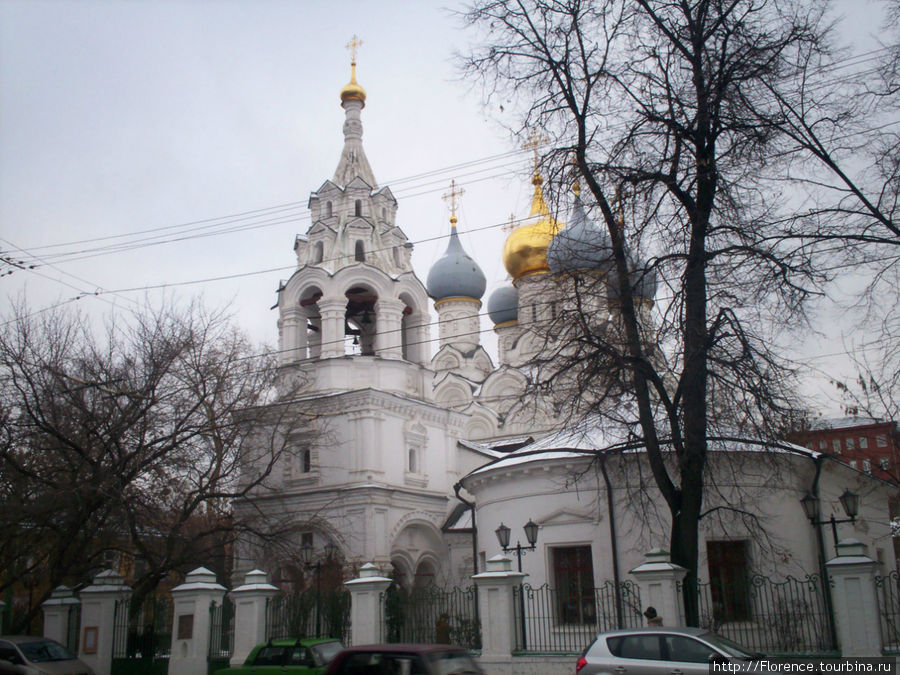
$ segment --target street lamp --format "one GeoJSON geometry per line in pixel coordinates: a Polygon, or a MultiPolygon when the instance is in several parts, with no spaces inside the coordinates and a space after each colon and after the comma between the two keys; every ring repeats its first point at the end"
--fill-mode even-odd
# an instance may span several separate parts
{"type": "Polygon", "coordinates": [[[802,505],[806,516],[812,524],[817,527],[830,523],[832,530],[835,552],[838,556],[838,540],[837,525],[841,523],[854,522],[858,513],[859,497],[860,496],[846,488],[844,492],[839,498],[844,511],[848,517],[844,519],[836,519],[833,512],[828,520],[818,520],[818,511],[819,499],[810,493],[807,493],[800,501],[802,505]]]}
{"type": "MultiPolygon", "coordinates": [[[[517,556],[518,568],[518,572],[522,573],[522,557],[525,552],[536,550],[536,544],[538,533],[538,526],[531,518],[523,527],[529,546],[522,546],[518,540],[514,549],[509,546],[511,529],[502,523],[495,531],[499,543],[504,553],[515,550],[517,556]]],[[[519,598],[519,605],[521,620],[521,631],[522,649],[527,649],[526,636],[524,594],[523,588],[520,581],[519,598]]]]}
{"type": "MultiPolygon", "coordinates": [[[[316,633],[315,637],[321,637],[320,618],[320,576],[322,564],[321,560],[317,560],[313,564],[313,546],[309,544],[301,546],[300,553],[301,561],[307,569],[314,569],[316,588],[316,633]]],[[[324,548],[326,562],[332,561],[335,557],[339,548],[330,541],[324,548]]]]}
{"type": "Polygon", "coordinates": [[[536,544],[539,526],[530,519],[523,527],[529,546],[522,546],[518,540],[515,547],[509,547],[511,529],[502,523],[495,531],[499,543],[504,553],[514,550],[516,551],[518,566],[518,571],[522,573],[522,555],[526,552],[536,550],[536,544]]]}

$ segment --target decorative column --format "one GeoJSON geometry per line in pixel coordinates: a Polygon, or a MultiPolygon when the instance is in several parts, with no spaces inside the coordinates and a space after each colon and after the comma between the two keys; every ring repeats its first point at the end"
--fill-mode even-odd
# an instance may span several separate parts
{"type": "Polygon", "coordinates": [[[629,572],[635,577],[641,592],[641,601],[644,607],[653,606],[665,625],[672,626],[685,625],[684,604],[679,591],[679,587],[688,570],[671,562],[669,553],[662,549],[656,548],[648,552],[645,557],[645,562],[629,572]]]}
{"type": "Polygon", "coordinates": [[[516,646],[516,633],[515,606],[513,589],[521,584],[526,574],[512,571],[512,559],[499,553],[486,562],[486,571],[471,577],[477,586],[479,611],[482,635],[482,651],[480,661],[489,672],[512,672],[510,662],[516,646]]]}
{"type": "Polygon", "coordinates": [[[367,563],[360,568],[360,574],[359,578],[344,582],[351,595],[351,644],[356,645],[377,643],[383,640],[381,601],[381,597],[391,584],[391,580],[381,575],[379,570],[373,563],[367,563]]]}
{"type": "Polygon", "coordinates": [[[306,334],[306,318],[302,308],[297,306],[287,308],[283,311],[281,319],[282,325],[282,339],[280,359],[283,364],[296,362],[305,358],[307,345],[306,334]]]}
{"type": "Polygon", "coordinates": [[[264,571],[256,569],[246,573],[244,584],[232,590],[229,595],[235,605],[234,634],[234,648],[230,662],[231,666],[243,664],[253,647],[266,640],[266,612],[268,599],[278,594],[279,589],[267,582],[267,576],[264,571]]]}
{"type": "Polygon", "coordinates": [[[68,645],[71,612],[73,608],[78,606],[80,602],[74,595],[72,589],[67,586],[59,585],[51,594],[50,598],[42,604],[43,616],[43,636],[56,641],[64,645],[68,645]]]}
{"type": "Polygon", "coordinates": [[[206,675],[209,668],[208,663],[211,615],[211,606],[213,602],[221,605],[225,592],[225,587],[217,583],[215,573],[201,566],[186,576],[184,583],[172,589],[174,614],[172,627],[173,631],[168,670],[168,675],[206,675]]]}
{"type": "Polygon", "coordinates": [[[375,304],[376,322],[376,342],[375,353],[383,358],[402,359],[402,340],[401,323],[402,313],[405,306],[401,301],[387,298],[379,298],[375,304]]]}
{"type": "Polygon", "coordinates": [[[321,328],[320,332],[321,344],[321,358],[327,358],[339,357],[344,355],[344,326],[347,302],[343,299],[323,299],[318,302],[321,319],[321,328]]]}
{"type": "Polygon", "coordinates": [[[856,539],[846,539],[837,543],[838,556],[827,562],[826,566],[832,585],[832,596],[838,642],[843,657],[871,656],[882,656],[882,644],[878,600],[876,592],[875,579],[878,563],[866,554],[866,547],[856,539]]]}
{"type": "Polygon", "coordinates": [[[110,675],[114,644],[116,603],[130,600],[132,590],[125,584],[122,576],[111,570],[107,570],[95,576],[91,585],[81,590],[80,597],[82,607],[79,649],[79,658],[91,667],[97,675],[110,675]]]}

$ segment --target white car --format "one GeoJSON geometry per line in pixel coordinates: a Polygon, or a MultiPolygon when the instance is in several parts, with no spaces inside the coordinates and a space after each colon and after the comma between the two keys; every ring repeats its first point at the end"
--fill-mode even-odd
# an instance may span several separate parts
{"type": "Polygon", "coordinates": [[[682,675],[709,675],[711,662],[719,660],[751,661],[760,658],[762,654],[755,654],[735,643],[705,629],[678,627],[654,627],[640,629],[622,630],[600,634],[583,652],[576,665],[577,675],[669,675],[675,673],[682,675]]]}

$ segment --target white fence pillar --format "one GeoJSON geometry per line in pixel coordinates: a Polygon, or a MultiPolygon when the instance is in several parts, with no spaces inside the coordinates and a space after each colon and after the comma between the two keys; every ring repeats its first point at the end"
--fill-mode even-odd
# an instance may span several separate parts
{"type": "Polygon", "coordinates": [[[110,675],[114,641],[116,602],[130,599],[131,589],[124,584],[124,578],[111,569],[98,574],[91,585],[81,590],[80,597],[82,607],[79,646],[79,658],[90,666],[97,675],[110,675]]]}
{"type": "Polygon", "coordinates": [[[641,591],[641,601],[645,609],[651,606],[655,608],[664,625],[673,626],[685,625],[684,606],[678,587],[687,573],[687,569],[671,562],[668,552],[661,549],[653,549],[645,555],[645,562],[629,572],[636,579],[641,591]]]}
{"type": "Polygon", "coordinates": [[[246,573],[244,584],[232,590],[229,595],[234,603],[235,614],[234,623],[234,649],[229,663],[233,666],[243,664],[253,647],[265,640],[267,600],[279,593],[278,588],[268,583],[266,572],[256,569],[246,573]]]}
{"type": "Polygon", "coordinates": [[[56,588],[42,605],[43,615],[43,636],[68,646],[69,633],[72,628],[70,622],[73,607],[77,607],[80,601],[75,597],[71,588],[61,585],[56,588]]]}
{"type": "Polygon", "coordinates": [[[882,645],[878,599],[875,586],[875,576],[878,563],[866,555],[866,546],[853,538],[838,542],[838,556],[827,562],[826,566],[832,583],[832,597],[838,641],[842,657],[873,656],[882,656],[882,645]]]}
{"type": "Polygon", "coordinates": [[[375,643],[383,641],[383,626],[381,606],[381,595],[390,587],[391,579],[382,576],[377,567],[371,563],[367,563],[360,568],[360,574],[359,578],[344,582],[351,595],[351,644],[358,645],[375,643]]]}
{"type": "Polygon", "coordinates": [[[471,576],[478,589],[478,601],[481,626],[482,650],[480,661],[491,672],[512,672],[511,660],[516,644],[516,630],[514,588],[520,585],[526,574],[512,571],[512,562],[509,557],[499,554],[486,561],[486,572],[471,576]]]}
{"type": "Polygon", "coordinates": [[[173,606],[172,641],[167,675],[206,675],[208,668],[208,658],[210,638],[211,606],[213,602],[221,604],[226,588],[216,582],[215,573],[201,566],[186,575],[185,582],[172,590],[173,606]]]}

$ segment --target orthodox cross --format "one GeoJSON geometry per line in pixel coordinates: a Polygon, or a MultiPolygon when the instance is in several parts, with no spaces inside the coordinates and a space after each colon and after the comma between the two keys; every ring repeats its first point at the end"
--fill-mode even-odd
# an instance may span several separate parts
{"type": "Polygon", "coordinates": [[[528,134],[528,139],[523,144],[524,149],[533,151],[533,155],[534,171],[537,172],[539,162],[538,149],[543,144],[546,139],[537,129],[532,128],[528,134]]]}
{"type": "Polygon", "coordinates": [[[451,218],[455,218],[457,206],[457,198],[464,194],[464,189],[457,187],[455,180],[451,180],[450,191],[441,197],[450,204],[451,212],[451,218]]]}
{"type": "Polygon", "coordinates": [[[508,220],[508,223],[504,224],[501,229],[505,232],[509,232],[513,231],[516,227],[516,218],[514,213],[510,213],[508,220]]]}
{"type": "Polygon", "coordinates": [[[357,51],[358,47],[362,45],[364,41],[360,40],[355,33],[350,42],[347,43],[346,48],[351,51],[351,65],[356,65],[357,51]]]}

